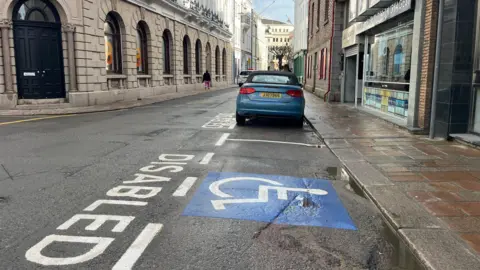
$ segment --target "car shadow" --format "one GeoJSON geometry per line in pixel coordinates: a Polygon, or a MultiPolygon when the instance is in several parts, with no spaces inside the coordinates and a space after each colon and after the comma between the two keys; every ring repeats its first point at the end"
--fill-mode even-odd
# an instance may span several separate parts
{"type": "Polygon", "coordinates": [[[295,120],[291,119],[275,118],[265,118],[259,117],[261,118],[254,118],[248,119],[243,127],[248,128],[259,128],[282,129],[289,129],[299,131],[308,131],[309,127],[304,121],[303,127],[301,127],[297,126],[295,120]]]}

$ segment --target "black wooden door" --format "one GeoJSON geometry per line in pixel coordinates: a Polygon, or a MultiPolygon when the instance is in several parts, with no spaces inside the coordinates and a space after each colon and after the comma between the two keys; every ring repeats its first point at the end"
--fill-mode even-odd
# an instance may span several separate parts
{"type": "Polygon", "coordinates": [[[43,26],[40,22],[35,25],[31,25],[31,23],[21,23],[14,26],[14,32],[17,75],[19,98],[30,99],[64,98],[65,94],[63,64],[63,59],[61,43],[61,34],[59,26],[50,24],[43,26]]]}

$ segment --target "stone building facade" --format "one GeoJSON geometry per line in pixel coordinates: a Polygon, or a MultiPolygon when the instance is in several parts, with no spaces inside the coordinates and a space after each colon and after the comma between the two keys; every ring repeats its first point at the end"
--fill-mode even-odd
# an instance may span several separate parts
{"type": "Polygon", "coordinates": [[[310,0],[308,8],[308,46],[307,51],[305,79],[305,88],[322,98],[339,101],[340,95],[340,81],[339,76],[341,72],[340,56],[341,48],[343,23],[344,3],[331,0],[310,0]]]}
{"type": "Polygon", "coordinates": [[[208,69],[212,76],[213,87],[225,86],[232,83],[232,49],[230,43],[231,33],[224,17],[213,9],[203,8],[195,1],[183,0],[21,0],[0,0],[0,25],[1,33],[0,68],[0,109],[43,103],[63,103],[67,106],[87,106],[139,99],[169,93],[203,89],[202,74],[208,69]]]}

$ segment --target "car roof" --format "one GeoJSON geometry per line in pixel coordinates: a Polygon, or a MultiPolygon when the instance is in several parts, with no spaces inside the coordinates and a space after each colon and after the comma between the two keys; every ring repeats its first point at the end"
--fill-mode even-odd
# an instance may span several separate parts
{"type": "Polygon", "coordinates": [[[257,74],[264,74],[281,75],[294,75],[294,73],[285,71],[254,71],[250,74],[252,75],[257,74]]]}

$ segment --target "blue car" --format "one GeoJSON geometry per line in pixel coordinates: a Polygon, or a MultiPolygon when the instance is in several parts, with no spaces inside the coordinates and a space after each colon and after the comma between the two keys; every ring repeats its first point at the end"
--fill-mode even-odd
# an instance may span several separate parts
{"type": "Polygon", "coordinates": [[[238,125],[244,125],[247,118],[258,117],[273,117],[290,118],[294,120],[297,126],[303,126],[303,122],[305,103],[302,86],[298,81],[296,76],[292,73],[288,72],[264,71],[251,72],[246,81],[242,86],[237,97],[236,108],[236,120],[238,125]]]}

